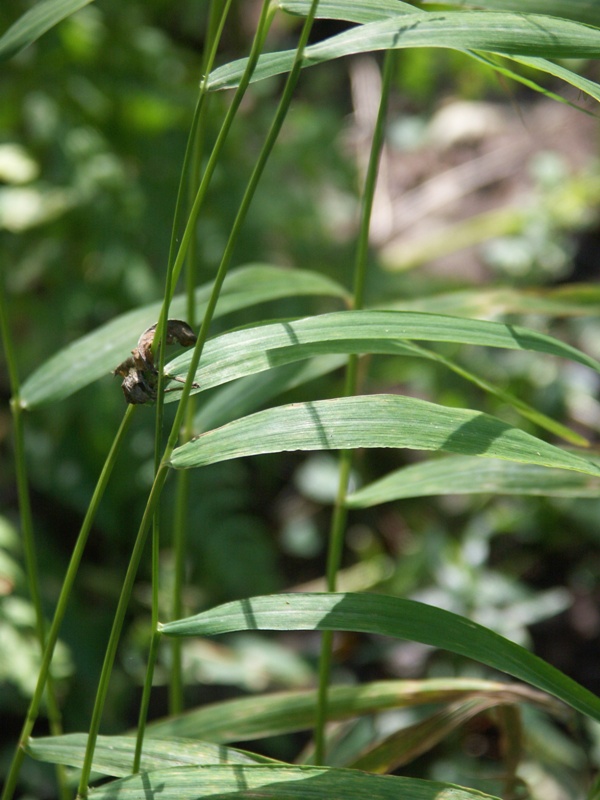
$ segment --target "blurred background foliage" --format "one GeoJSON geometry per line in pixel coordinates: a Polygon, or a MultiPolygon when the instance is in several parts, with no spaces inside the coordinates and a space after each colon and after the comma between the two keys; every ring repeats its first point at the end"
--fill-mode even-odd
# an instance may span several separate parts
{"type": "MultiPolygon", "coordinates": [[[[179,174],[200,79],[206,4],[195,0],[103,0],[79,11],[9,62],[0,75],[0,257],[22,378],[66,344],[122,312],[161,297],[179,174]]],[[[375,209],[369,303],[407,302],[457,288],[502,285],[538,286],[598,277],[599,189],[596,119],[504,80],[455,52],[420,50],[400,54],[379,202],[375,209]],[[489,179],[440,203],[437,178],[483,172],[490,162],[489,179]],[[474,213],[491,212],[483,241],[458,236],[474,213]]],[[[599,596],[598,501],[481,496],[404,501],[350,514],[341,588],[382,590],[418,598],[472,617],[529,647],[598,693],[599,596]]],[[[369,142],[369,109],[359,86],[376,99],[377,62],[336,62],[306,73],[243,232],[235,263],[271,263],[321,271],[350,286],[359,180],[369,142]]],[[[187,603],[191,612],[229,599],[301,586],[322,587],[329,512],[338,478],[334,457],[289,454],[222,464],[194,473],[188,527],[187,603]]],[[[56,668],[67,730],[86,729],[104,647],[125,565],[152,476],[152,415],[140,413],[99,514],[64,628],[56,668]]],[[[29,460],[44,600],[52,610],[74,539],[123,410],[122,393],[111,375],[62,403],[37,410],[27,419],[29,460]]],[[[2,761],[20,725],[37,667],[32,618],[21,574],[6,375],[2,371],[0,578],[0,713],[3,719],[2,761]]],[[[256,690],[314,685],[318,639],[290,635],[273,639],[242,636],[185,644],[189,705],[256,690]]],[[[596,441],[600,427],[598,378],[582,367],[526,353],[501,353],[447,346],[439,349],[596,441]]],[[[275,107],[281,83],[275,79],[251,86],[226,147],[197,230],[198,281],[209,281],[220,258],[233,216],[275,107]]],[[[340,639],[336,680],[476,674],[474,666],[421,646],[346,636],[340,639]]],[[[446,404],[480,408],[516,422],[512,411],[433,362],[372,357],[367,361],[369,391],[402,391],[446,404]]],[[[135,722],[147,647],[150,591],[143,571],[105,717],[106,732],[123,731],[135,722]]],[[[476,775],[493,773],[499,757],[493,723],[476,724],[408,767],[408,773],[476,785],[476,775]]],[[[556,747],[545,760],[540,754],[551,740],[547,720],[530,720],[541,787],[560,761],[562,787],[591,767],[558,728],[551,729],[556,747]]],[[[598,323],[592,319],[551,321],[530,313],[507,317],[549,331],[600,357],[598,323]]],[[[219,56],[220,64],[246,53],[257,4],[234,2],[219,56]]],[[[270,304],[219,321],[220,328],[334,308],[330,301],[299,299],[270,304]]],[[[419,458],[415,453],[367,452],[356,458],[357,485],[419,458]]],[[[340,371],[286,394],[285,400],[335,396],[342,390],[340,371]]],[[[229,96],[212,95],[203,137],[207,152],[216,136],[229,96]]],[[[271,33],[269,48],[290,47],[298,21],[281,17],[271,33]]],[[[0,5],[0,29],[5,30],[29,5],[18,0],[0,5]]],[[[266,749],[272,756],[293,758],[299,741],[284,737],[266,749]]],[[[44,770],[30,765],[27,779],[36,797],[48,792],[44,770]]],[[[166,689],[157,688],[151,715],[166,714],[166,689]]],[[[172,573],[167,541],[162,562],[166,595],[172,573]]],[[[173,503],[167,490],[162,514],[167,532],[173,503]]],[[[321,21],[315,35],[323,38],[339,28],[321,21]]],[[[582,100],[559,85],[550,87],[576,103],[582,100]]],[[[582,65],[597,80],[597,65],[582,65]]],[[[493,317],[493,306],[477,313],[493,317]]]]}

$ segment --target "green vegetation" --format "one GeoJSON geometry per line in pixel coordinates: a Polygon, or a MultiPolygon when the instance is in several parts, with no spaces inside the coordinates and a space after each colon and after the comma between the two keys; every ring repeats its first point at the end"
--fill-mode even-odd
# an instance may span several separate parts
{"type": "Polygon", "coordinates": [[[569,280],[576,238],[594,237],[600,180],[593,152],[600,49],[600,10],[587,0],[456,0],[443,3],[378,0],[181,1],[44,0],[0,9],[3,96],[0,153],[0,329],[5,360],[5,511],[0,519],[0,680],[2,800],[14,797],[180,798],[533,798],[598,798],[600,699],[596,665],[600,456],[592,444],[599,428],[598,286],[569,280]],[[568,143],[550,108],[570,119],[568,143]],[[562,615],[563,628],[543,628],[562,615]]]}

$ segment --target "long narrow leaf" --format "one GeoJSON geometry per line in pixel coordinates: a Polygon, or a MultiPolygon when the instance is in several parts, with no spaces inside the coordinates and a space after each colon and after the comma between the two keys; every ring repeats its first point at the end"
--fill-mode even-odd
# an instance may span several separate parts
{"type": "MultiPolygon", "coordinates": [[[[365,0],[356,2],[347,0],[320,0],[316,14],[317,18],[334,19],[348,21],[360,24],[393,17],[404,14],[414,14],[418,11],[414,6],[401,0],[365,0]]],[[[310,0],[279,0],[278,6],[288,13],[301,16],[306,16],[310,8],[310,0]]]]}
{"type": "Polygon", "coordinates": [[[147,800],[151,797],[163,800],[199,800],[212,797],[221,800],[256,800],[261,797],[276,800],[321,800],[325,798],[351,800],[499,800],[486,794],[445,783],[432,782],[393,776],[377,776],[358,771],[304,766],[236,766],[181,767],[168,770],[160,770],[129,777],[102,786],[94,790],[93,797],[97,800],[147,800]]]}
{"type": "MultiPolygon", "coordinates": [[[[600,8],[596,0],[445,0],[445,5],[453,5],[461,9],[473,8],[479,10],[486,8],[497,11],[511,11],[529,14],[540,14],[572,20],[600,27],[600,8]]],[[[372,21],[385,17],[390,17],[405,13],[413,13],[417,10],[409,4],[398,0],[320,0],[317,12],[317,17],[348,20],[359,23],[372,21]]],[[[279,0],[279,7],[291,14],[306,16],[310,7],[310,0],[279,0]]],[[[420,0],[426,11],[429,3],[440,5],[439,0],[420,0]]]]}
{"type": "MultiPolygon", "coordinates": [[[[251,328],[220,335],[207,344],[202,365],[194,377],[199,387],[193,392],[201,392],[228,381],[247,377],[266,370],[276,371],[300,360],[350,353],[380,353],[421,357],[442,363],[463,377],[515,407],[522,415],[549,431],[579,446],[585,446],[587,441],[567,428],[537,411],[509,393],[468,372],[450,360],[403,340],[447,341],[545,352],[571,358],[598,370],[600,364],[577,350],[551,337],[523,328],[485,321],[467,320],[423,314],[364,311],[347,311],[251,328]]],[[[238,416],[255,410],[259,403],[252,406],[253,395],[245,393],[242,387],[232,387],[228,405],[236,404],[239,408],[238,416]]],[[[186,377],[191,356],[184,354],[167,365],[167,372],[173,376],[186,377]]],[[[177,384],[172,384],[166,399],[171,402],[177,400],[177,384]]],[[[262,381],[255,387],[263,406],[268,400],[268,394],[262,395],[262,381]]],[[[216,424],[222,424],[235,416],[224,417],[219,406],[216,424]]],[[[202,431],[211,427],[204,419],[196,430],[202,431]]]]}
{"type": "MultiPolygon", "coordinates": [[[[49,359],[23,383],[20,401],[24,407],[31,408],[47,402],[63,399],[110,372],[127,356],[142,332],[157,320],[162,303],[155,303],[120,316],[74,342],[49,359]]],[[[232,271],[225,282],[215,314],[216,317],[263,302],[291,296],[310,295],[327,295],[340,298],[346,298],[346,291],[337,283],[316,273],[302,270],[293,270],[261,265],[249,265],[232,271]]],[[[202,317],[213,284],[205,284],[196,290],[195,298],[198,318],[202,317]]],[[[170,311],[172,317],[177,318],[185,315],[186,299],[181,295],[173,299],[170,311]]]]}
{"type": "Polygon", "coordinates": [[[396,731],[377,744],[368,748],[362,755],[349,763],[344,761],[344,765],[370,772],[385,774],[412,761],[419,756],[429,751],[453,732],[478,715],[502,703],[492,696],[478,696],[463,699],[450,704],[441,710],[412,725],[396,731]]]}
{"type": "MultiPolygon", "coordinates": [[[[400,14],[397,18],[385,19],[362,25],[307,48],[304,57],[303,66],[311,66],[341,57],[379,50],[415,47],[439,47],[462,50],[478,50],[512,56],[529,56],[545,58],[597,58],[600,54],[600,31],[579,23],[547,16],[473,11],[465,12],[400,14]]],[[[295,51],[263,54],[260,58],[252,80],[257,81],[290,71],[295,51]]],[[[227,64],[212,72],[207,87],[213,91],[236,87],[246,65],[244,59],[227,64]]]]}
{"type": "Polygon", "coordinates": [[[573,470],[600,477],[600,467],[591,461],[568,451],[564,451],[493,417],[473,410],[453,409],[408,397],[392,395],[372,395],[294,404],[255,413],[203,434],[174,450],[170,463],[177,468],[197,467],[245,456],[286,451],[368,448],[402,448],[446,451],[466,455],[476,455],[573,470]]]}
{"type": "Polygon", "coordinates": [[[481,288],[450,291],[417,299],[378,303],[377,307],[384,309],[396,308],[406,310],[417,310],[468,317],[475,316],[488,316],[512,313],[530,313],[561,317],[596,316],[600,314],[600,287],[595,284],[573,284],[550,289],[515,289],[511,287],[496,287],[488,289],[481,288]]]}
{"type": "MultiPolygon", "coordinates": [[[[310,729],[316,724],[317,690],[301,690],[246,697],[212,704],[152,723],[148,730],[148,736],[202,738],[211,742],[223,743],[233,741],[250,740],[310,729]]],[[[328,721],[349,719],[393,709],[452,702],[473,695],[490,695],[508,703],[523,702],[533,704],[555,715],[564,715],[565,707],[554,699],[525,685],[466,678],[381,681],[361,685],[343,686],[331,686],[328,693],[327,716],[328,721]]]]}
{"type": "Polygon", "coordinates": [[[553,470],[529,464],[521,464],[505,461],[485,460],[469,456],[450,456],[442,459],[430,460],[400,469],[369,485],[358,490],[347,497],[346,503],[349,508],[364,508],[399,499],[426,496],[454,494],[472,494],[481,493],[573,497],[600,497],[600,481],[582,474],[563,470],[553,470]]]}
{"type": "MultiPolygon", "coordinates": [[[[552,337],[522,327],[481,320],[475,320],[423,313],[372,311],[343,311],[254,327],[224,334],[208,342],[203,355],[203,362],[194,379],[205,389],[224,382],[288,363],[322,354],[375,352],[379,353],[402,354],[403,340],[447,342],[541,352],[571,359],[600,372],[600,363],[579,350],[552,337]]],[[[186,376],[192,356],[187,351],[167,365],[167,372],[174,376],[186,376]]]]}
{"type": "Polygon", "coordinates": [[[523,648],[490,630],[456,614],[414,601],[376,594],[291,594],[256,597],[223,605],[189,618],[161,625],[163,633],[173,636],[206,636],[244,630],[343,630],[389,636],[423,643],[465,656],[511,675],[547,692],[594,719],[600,721],[600,699],[552,666],[523,648]]]}
{"type": "MultiPolygon", "coordinates": [[[[418,11],[414,7],[394,0],[384,0],[356,2],[352,0],[323,0],[319,4],[318,13],[320,17],[337,19],[362,24],[418,11]]],[[[600,25],[600,10],[595,0],[576,0],[573,8],[567,3],[557,0],[554,4],[541,0],[529,2],[504,3],[500,0],[491,0],[484,5],[504,11],[533,12],[554,15],[548,6],[556,9],[560,6],[564,13],[555,13],[556,16],[586,23],[600,25]]],[[[513,60],[560,78],[600,101],[600,84],[581,76],[564,66],[559,66],[548,60],[540,58],[522,59],[514,58],[513,60]]],[[[521,82],[546,96],[579,108],[573,104],[531,80],[520,75],[504,65],[495,63],[489,58],[469,50],[464,53],[514,80],[521,82]]],[[[279,4],[282,9],[293,14],[306,15],[310,6],[310,0],[280,0],[279,4]]],[[[460,0],[456,4],[463,8],[466,4],[460,0]]]]}
{"type": "MultiPolygon", "coordinates": [[[[141,771],[147,771],[179,766],[215,764],[246,764],[272,762],[271,759],[207,742],[173,738],[163,739],[153,737],[145,740],[140,767],[141,771]]],[[[65,734],[67,735],[32,738],[28,742],[25,749],[30,756],[42,761],[76,767],[82,767],[88,738],[87,734],[65,734]]],[[[95,747],[92,771],[115,777],[123,777],[131,774],[136,745],[136,737],[118,736],[99,736],[95,747]]]]}
{"type": "Polygon", "coordinates": [[[93,1],[91,0],[41,0],[19,18],[0,38],[0,61],[8,59],[32,43],[65,18],[93,1]]]}
{"type": "MultiPolygon", "coordinates": [[[[548,15],[581,22],[600,27],[600,8],[596,0],[444,0],[445,4],[454,5],[461,8],[471,7],[476,8],[486,8],[501,11],[512,11],[524,13],[534,13],[548,15]]],[[[437,2],[437,0],[422,0],[425,9],[428,4],[437,2]]]]}
{"type": "Polygon", "coordinates": [[[289,390],[302,385],[344,366],[348,360],[345,354],[334,354],[316,357],[308,361],[292,363],[241,378],[222,387],[212,394],[208,400],[204,401],[194,419],[193,430],[199,433],[224,424],[234,419],[253,412],[268,405],[273,398],[289,390]]]}

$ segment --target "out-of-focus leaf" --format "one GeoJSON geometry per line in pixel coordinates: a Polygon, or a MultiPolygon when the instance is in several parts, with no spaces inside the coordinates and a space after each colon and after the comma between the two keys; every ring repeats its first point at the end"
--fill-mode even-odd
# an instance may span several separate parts
{"type": "MultiPolygon", "coordinates": [[[[542,14],[581,22],[600,27],[600,8],[596,0],[471,0],[444,0],[445,4],[454,5],[463,9],[470,6],[478,9],[487,8],[492,10],[542,14]]],[[[435,3],[437,0],[420,0],[425,8],[430,3],[435,3]]]]}
{"type": "MultiPolygon", "coordinates": [[[[305,48],[302,66],[311,66],[341,57],[379,50],[419,47],[442,47],[460,50],[478,50],[506,55],[545,58],[597,58],[600,54],[600,37],[597,30],[577,22],[539,15],[469,11],[452,11],[446,12],[405,14],[357,26],[336,36],[305,48]]],[[[253,82],[287,72],[291,69],[296,51],[266,53],[260,58],[252,77],[253,82]]],[[[214,91],[236,87],[245,70],[246,58],[222,66],[212,72],[207,87],[214,91]]]]}
{"type": "MultiPolygon", "coordinates": [[[[316,722],[317,690],[273,692],[268,695],[253,696],[211,704],[175,717],[171,717],[151,723],[148,728],[148,736],[203,738],[212,742],[224,743],[229,741],[250,740],[313,728],[316,722]]],[[[383,681],[354,686],[332,685],[328,691],[327,719],[331,721],[348,719],[398,708],[453,702],[474,694],[493,695],[498,702],[523,702],[536,705],[553,714],[561,715],[566,708],[552,698],[527,686],[478,679],[458,678],[421,680],[383,681]]]]}
{"type": "MultiPolygon", "coordinates": [[[[43,403],[63,399],[110,372],[127,357],[142,332],[157,321],[162,303],[155,303],[120,316],[74,342],[47,360],[23,383],[20,400],[23,407],[32,408],[43,403]]],[[[284,297],[306,295],[325,295],[346,299],[346,290],[332,280],[313,272],[258,265],[249,265],[232,271],[225,281],[215,313],[217,317],[260,303],[284,297]]],[[[195,297],[198,318],[202,317],[212,289],[212,282],[197,288],[195,297]]],[[[180,318],[185,314],[186,302],[184,295],[173,298],[170,308],[170,318],[180,318]]]]}
{"type": "MultiPolygon", "coordinates": [[[[186,739],[171,738],[167,739],[149,738],[144,743],[140,767],[141,772],[179,766],[211,764],[235,764],[272,763],[271,759],[216,744],[186,739]]],[[[30,738],[25,751],[31,756],[42,761],[79,767],[83,765],[88,738],[87,734],[68,734],[60,736],[30,738]]],[[[115,777],[130,776],[136,747],[136,737],[118,736],[99,736],[96,741],[92,771],[115,777]]]]}
{"type": "Polygon", "coordinates": [[[511,313],[540,314],[558,317],[596,316],[600,314],[600,287],[595,284],[573,284],[550,289],[524,289],[520,290],[509,287],[467,289],[447,292],[411,300],[378,303],[376,307],[427,311],[432,313],[449,314],[460,316],[491,316],[511,313]]]}
{"type": "Polygon", "coordinates": [[[93,1],[91,0],[41,0],[19,18],[0,38],[0,61],[8,59],[32,43],[65,18],[93,1]]]}
{"type": "Polygon", "coordinates": [[[400,469],[369,485],[358,490],[347,497],[346,504],[352,508],[365,508],[403,498],[438,495],[484,493],[573,497],[600,497],[600,480],[579,473],[505,461],[485,460],[468,456],[451,456],[440,459],[430,460],[400,469]]]}
{"type": "Polygon", "coordinates": [[[293,404],[258,412],[203,434],[174,450],[169,464],[177,468],[192,468],[246,456],[285,451],[369,448],[401,448],[435,450],[516,461],[573,470],[600,477],[600,467],[587,459],[549,444],[494,417],[472,410],[448,408],[414,398],[392,395],[371,395],[293,404]]]}
{"type": "Polygon", "coordinates": [[[94,789],[94,800],[146,800],[150,797],[159,797],[163,800],[199,800],[212,797],[221,800],[253,800],[259,798],[271,798],[275,800],[318,800],[322,798],[343,798],[347,800],[499,800],[489,795],[450,784],[392,776],[377,776],[358,771],[322,767],[288,766],[235,765],[231,766],[181,767],[168,770],[160,770],[128,777],[94,789]]]}
{"type": "Polygon", "coordinates": [[[255,597],[222,605],[186,619],[177,620],[160,626],[163,633],[173,636],[205,636],[243,630],[343,630],[382,635],[419,642],[441,648],[480,662],[518,678],[554,696],[595,720],[600,721],[600,698],[546,662],[513,642],[466,618],[426,604],[390,596],[371,594],[310,594],[306,593],[255,597]]]}
{"type": "Polygon", "coordinates": [[[492,696],[477,696],[455,701],[443,709],[419,722],[395,732],[385,738],[347,766],[379,774],[386,773],[406,764],[430,750],[458,728],[478,715],[502,703],[492,696]]]}

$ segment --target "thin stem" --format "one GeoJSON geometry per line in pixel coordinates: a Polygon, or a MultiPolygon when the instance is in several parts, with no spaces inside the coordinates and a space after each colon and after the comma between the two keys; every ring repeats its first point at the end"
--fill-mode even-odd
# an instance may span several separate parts
{"type": "MultiPolygon", "coordinates": [[[[396,61],[394,50],[386,53],[384,63],[380,104],[372,141],[363,194],[354,275],[353,308],[360,309],[364,304],[364,292],[367,269],[370,224],[382,148],[384,140],[388,101],[396,61]]],[[[327,566],[327,591],[336,591],[337,578],[342,555],[347,515],[345,501],[354,453],[350,450],[340,452],[340,467],[338,489],[331,520],[327,566]]],[[[333,632],[326,632],[322,635],[319,671],[318,700],[315,731],[315,764],[324,763],[326,755],[325,738],[325,726],[327,718],[327,704],[333,649],[333,632]]],[[[344,396],[356,395],[358,383],[358,355],[350,355],[347,363],[344,390],[344,396]]]]}
{"type": "MultiPolygon", "coordinates": [[[[23,409],[20,402],[20,384],[13,341],[11,334],[4,292],[4,284],[0,288],[0,332],[8,368],[12,398],[10,406],[13,418],[13,429],[16,479],[22,537],[28,586],[34,609],[36,632],[42,654],[44,649],[46,636],[46,622],[44,616],[34,535],[33,516],[32,516],[24,438],[23,409]]],[[[50,728],[53,735],[60,735],[62,731],[61,715],[52,678],[49,674],[47,685],[47,703],[50,728]]],[[[65,768],[57,764],[55,769],[60,797],[65,799],[69,797],[65,768]]]]}
{"type": "MultiPolygon", "coordinates": [[[[240,222],[232,231],[214,284],[194,350],[190,366],[161,462],[155,477],[139,528],[115,614],[102,668],[89,730],[87,744],[79,782],[78,797],[87,797],[89,777],[91,772],[94,752],[108,687],[128,604],[151,522],[157,509],[160,496],[168,475],[168,462],[176,444],[185,414],[194,377],[222,286],[241,224],[240,222]]],[[[273,11],[269,0],[265,0],[245,73],[231,104],[237,109],[248,85],[262,47],[273,11]]],[[[184,260],[192,233],[191,221],[195,222],[200,206],[197,195],[175,263],[184,260]]],[[[167,292],[161,315],[166,329],[166,311],[177,277],[174,269],[171,291],[167,292]]],[[[225,141],[222,135],[225,127],[228,131],[232,121],[231,106],[215,146],[225,141]]],[[[242,201],[242,207],[248,195],[248,189],[242,201]]],[[[206,182],[206,172],[202,184],[206,182]]],[[[212,159],[216,153],[213,148],[212,159]]]]}
{"type": "Polygon", "coordinates": [[[79,782],[78,797],[87,797],[89,776],[92,768],[92,762],[102,714],[122,628],[138,568],[146,541],[147,534],[158,506],[158,502],[168,474],[168,468],[163,465],[155,477],[144,513],[137,534],[115,614],[101,673],[88,734],[87,746],[79,782]]]}
{"type": "Polygon", "coordinates": [[[53,619],[48,632],[39,672],[37,682],[3,791],[2,800],[12,798],[16,785],[20,768],[25,755],[24,748],[31,734],[36,720],[48,677],[53,653],[78,569],[93,522],[116,460],[119,451],[132,418],[135,406],[128,406],[102,470],[76,542],[60,593],[53,619]]]}
{"type": "MultiPolygon", "coordinates": [[[[205,51],[203,65],[204,80],[201,89],[204,100],[202,104],[197,126],[193,136],[193,149],[191,154],[188,204],[191,211],[200,181],[202,155],[204,148],[204,133],[209,97],[207,90],[208,77],[212,68],[226,19],[231,6],[231,0],[211,0],[207,28],[207,41],[209,45],[205,51]]],[[[186,525],[188,509],[190,475],[186,470],[177,474],[172,544],[173,550],[173,576],[171,613],[173,620],[183,616],[183,595],[186,540],[186,525]]],[[[173,637],[170,643],[171,655],[169,690],[169,712],[173,715],[182,712],[184,705],[183,693],[182,652],[183,640],[173,637]]],[[[195,291],[197,280],[197,235],[190,239],[186,262],[185,279],[187,319],[192,328],[196,327],[196,314],[195,291]]],[[[193,421],[195,410],[194,397],[189,401],[181,439],[183,443],[193,436],[193,421]]]]}

